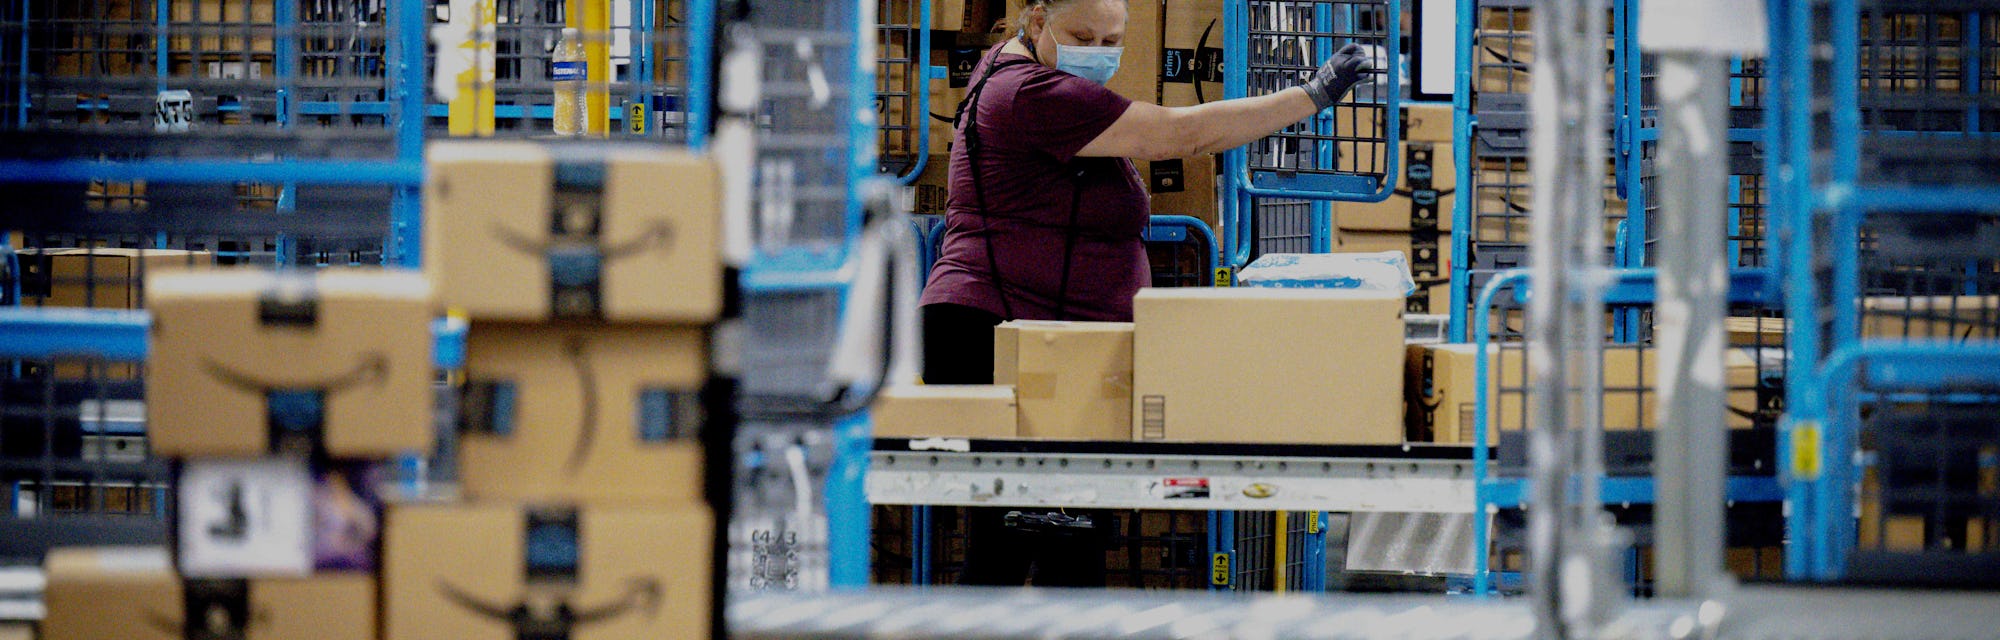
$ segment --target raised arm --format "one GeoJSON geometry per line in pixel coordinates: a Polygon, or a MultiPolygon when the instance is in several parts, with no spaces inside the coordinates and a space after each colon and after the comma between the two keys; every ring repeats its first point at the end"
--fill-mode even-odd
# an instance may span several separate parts
{"type": "Polygon", "coordinates": [[[1349,43],[1323,64],[1305,84],[1271,94],[1176,108],[1134,102],[1111,126],[1077,153],[1081,157],[1125,157],[1143,160],[1161,160],[1224,151],[1255,141],[1328,108],[1374,68],[1364,49],[1349,43]]]}

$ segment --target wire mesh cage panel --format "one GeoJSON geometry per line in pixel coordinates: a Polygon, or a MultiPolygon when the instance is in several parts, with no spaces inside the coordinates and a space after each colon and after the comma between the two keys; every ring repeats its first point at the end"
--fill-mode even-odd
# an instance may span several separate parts
{"type": "MultiPolygon", "coordinates": [[[[1973,375],[1945,385],[1903,385],[1862,374],[1838,401],[1836,416],[1855,425],[1851,442],[1872,465],[1863,466],[1856,497],[1860,519],[1852,553],[1846,556],[1845,578],[1852,581],[1951,586],[1995,586],[2000,550],[1994,527],[2000,524],[2000,490],[1994,475],[2000,459],[2000,386],[1973,375]]],[[[1875,344],[1933,345],[1937,363],[1950,363],[1955,350],[2000,341],[2000,216],[1922,213],[1898,215],[1876,212],[1862,225],[1857,270],[1860,299],[1844,303],[1858,306],[1858,339],[1875,344]]],[[[1855,340],[1854,336],[1835,334],[1837,343],[1855,340]]]]}
{"type": "Polygon", "coordinates": [[[864,142],[856,137],[854,111],[844,106],[873,92],[867,88],[853,89],[858,47],[854,22],[861,7],[838,3],[752,4],[749,21],[755,28],[744,32],[762,48],[764,102],[758,129],[759,166],[756,180],[760,195],[760,247],[774,251],[789,248],[826,250],[857,233],[859,206],[849,195],[851,178],[857,175],[852,157],[855,145],[864,142]]]}
{"type": "Polygon", "coordinates": [[[926,27],[923,20],[924,5],[921,1],[903,0],[879,0],[876,29],[877,45],[876,106],[879,130],[878,145],[882,172],[907,177],[920,168],[919,162],[929,153],[928,132],[928,107],[922,98],[928,87],[927,44],[922,36],[926,27]]]}
{"type": "MultiPolygon", "coordinates": [[[[1729,142],[1727,164],[1728,229],[1727,235],[1729,264],[1736,267],[1765,267],[1767,222],[1766,203],[1765,157],[1762,142],[1729,142]]],[[[1641,142],[1639,151],[1641,200],[1644,204],[1646,220],[1656,220],[1661,214],[1661,198],[1656,197],[1658,143],[1653,141],[1641,142]]],[[[1647,266],[1654,264],[1654,248],[1658,240],[1658,226],[1649,224],[1643,248],[1644,254],[1635,261],[1647,266]]]]}
{"type": "Polygon", "coordinates": [[[1317,512],[1236,512],[1235,517],[1235,559],[1233,589],[1245,591],[1306,591],[1318,584],[1308,559],[1313,544],[1324,544],[1316,521],[1321,515],[1317,512]],[[1282,574],[1284,582],[1281,586],[1278,581],[1282,574]]]}
{"type": "MultiPolygon", "coordinates": [[[[1954,181],[1992,181],[2000,177],[2000,122],[1988,117],[2000,110],[2000,95],[1988,90],[2000,70],[1984,64],[1990,56],[1989,6],[1976,2],[1912,3],[1881,0],[1861,0],[1857,33],[1834,32],[1836,49],[1852,51],[1859,89],[1855,104],[1864,130],[1860,171],[1863,181],[1932,184],[1954,181]]],[[[1835,136],[1860,133],[1835,131],[1835,136]]]]}
{"type": "Polygon", "coordinates": [[[1214,234],[1206,224],[1197,219],[1183,216],[1155,216],[1146,233],[1146,249],[1152,272],[1151,287],[1197,287],[1214,285],[1217,254],[1214,234]]]}
{"type": "Polygon", "coordinates": [[[608,122],[603,135],[615,138],[659,138],[671,141],[687,141],[688,65],[687,3],[683,0],[641,0],[613,3],[600,31],[571,15],[562,0],[492,0],[486,8],[459,2],[457,7],[439,6],[434,14],[441,32],[452,34],[437,41],[439,56],[432,69],[442,68],[450,94],[432,94],[438,103],[429,109],[431,129],[466,134],[480,130],[472,122],[490,122],[496,136],[545,136],[556,132],[556,117],[578,117],[556,105],[578,92],[590,96],[580,103],[584,117],[608,122]],[[558,62],[569,63],[579,59],[590,78],[575,86],[556,77],[558,62]],[[475,25],[483,20],[475,15],[452,16],[451,11],[475,12],[482,8],[493,11],[490,36],[483,35],[475,25]],[[579,28],[574,43],[564,41],[565,27],[579,28]],[[600,72],[588,68],[600,62],[610,67],[600,72]],[[454,117],[466,123],[453,128],[454,117]]]}
{"type": "MultiPolygon", "coordinates": [[[[1321,193],[1342,199],[1367,199],[1380,191],[1394,163],[1389,145],[1395,80],[1384,64],[1328,111],[1249,145],[1244,155],[1255,186],[1321,193]]],[[[1393,41],[1398,31],[1396,3],[1367,0],[1247,0],[1247,95],[1264,95],[1297,86],[1309,78],[1318,66],[1346,44],[1357,44],[1388,60],[1398,44],[1393,41]]]]}
{"type": "Polygon", "coordinates": [[[1252,213],[1251,225],[1254,241],[1252,248],[1254,257],[1269,253],[1309,253],[1314,251],[1315,206],[1312,201],[1280,198],[1254,198],[1251,205],[1252,213]]]}

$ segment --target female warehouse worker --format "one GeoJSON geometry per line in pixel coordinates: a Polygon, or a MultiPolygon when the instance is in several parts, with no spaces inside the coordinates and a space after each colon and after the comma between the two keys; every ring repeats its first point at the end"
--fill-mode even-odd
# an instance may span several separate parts
{"type": "MultiPolygon", "coordinates": [[[[957,135],[950,158],[948,215],[940,254],[922,296],[924,331],[924,381],[931,384],[991,384],[993,326],[1010,319],[1131,321],[1134,293],[1151,278],[1142,238],[1149,220],[1149,200],[1130,158],[1161,160],[1223,151],[1252,142],[1326,109],[1373,69],[1360,46],[1346,45],[1295,88],[1265,95],[1174,109],[1126,99],[1103,86],[1118,69],[1127,12],[1126,0],[1027,0],[1019,36],[992,48],[976,66],[966,101],[959,108],[957,135]]],[[[1026,569],[968,567],[964,581],[975,584],[1018,583],[1026,569]]],[[[1046,567],[1037,568],[1036,584],[1102,584],[1102,552],[1097,552],[1095,576],[1050,575],[1046,567]]],[[[973,539],[989,538],[998,516],[975,516],[973,539]]],[[[972,564],[1018,564],[989,553],[972,564]]],[[[1069,566],[1066,561],[1036,563],[1069,566]]]]}
{"type": "Polygon", "coordinates": [[[1027,0],[1021,35],[991,49],[976,67],[966,102],[962,104],[949,167],[948,218],[940,253],[923,294],[925,382],[936,384],[990,384],[992,327],[1007,319],[1130,321],[1133,295],[1151,277],[1142,240],[1149,216],[1149,198],[1129,158],[1160,160],[1224,151],[1259,139],[1324,110],[1371,71],[1370,61],[1356,44],[1342,48],[1297,87],[1265,95],[1175,109],[1129,100],[1102,86],[1118,68],[1126,11],[1126,0],[1027,0]]]}

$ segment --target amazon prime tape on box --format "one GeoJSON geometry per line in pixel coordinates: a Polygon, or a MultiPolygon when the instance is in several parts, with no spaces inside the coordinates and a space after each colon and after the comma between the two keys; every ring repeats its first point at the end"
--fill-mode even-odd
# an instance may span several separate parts
{"type": "Polygon", "coordinates": [[[712,516],[704,506],[540,508],[501,503],[391,506],[384,546],[385,639],[392,640],[509,640],[517,638],[572,638],[579,640],[638,638],[705,640],[710,637],[712,516]]]}
{"type": "Polygon", "coordinates": [[[654,504],[701,501],[703,493],[702,454],[698,437],[703,418],[699,392],[706,378],[706,333],[700,328],[678,326],[475,323],[467,333],[466,379],[459,414],[460,479],[465,495],[476,500],[494,499],[587,504],[654,504]]]}
{"type": "Polygon", "coordinates": [[[427,152],[428,173],[425,191],[425,270],[439,291],[438,303],[475,321],[535,322],[562,319],[626,323],[704,323],[716,318],[722,307],[723,275],[718,258],[720,189],[717,168],[708,157],[668,148],[571,144],[547,145],[523,142],[453,141],[434,143],[427,152]]]}
{"type": "Polygon", "coordinates": [[[285,453],[337,458],[375,459],[428,451],[433,440],[433,365],[429,285],[416,273],[376,269],[329,269],[303,274],[244,269],[152,275],[146,283],[152,318],[146,392],[148,428],[153,453],[165,457],[251,457],[285,453]]]}

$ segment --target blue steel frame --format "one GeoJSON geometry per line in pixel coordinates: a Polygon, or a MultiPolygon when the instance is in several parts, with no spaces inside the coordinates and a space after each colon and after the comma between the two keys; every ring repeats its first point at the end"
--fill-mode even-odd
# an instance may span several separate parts
{"type": "Polygon", "coordinates": [[[931,82],[949,78],[948,68],[930,65],[931,49],[931,29],[932,3],[926,0],[918,0],[919,12],[916,25],[911,25],[918,38],[917,51],[912,54],[915,58],[910,75],[914,78],[912,90],[916,95],[917,102],[911,125],[916,136],[911,153],[914,157],[913,166],[897,179],[903,185],[914,185],[921,176],[928,164],[929,150],[931,82]]]}
{"type": "MultiPolygon", "coordinates": [[[[1502,271],[1481,290],[1474,313],[1479,320],[1473,327],[1475,351],[1475,432],[1473,446],[1473,475],[1475,482],[1475,514],[1487,514],[1493,509],[1523,507],[1529,494],[1527,478],[1495,478],[1490,469],[1491,407],[1490,380],[1491,314],[1495,300],[1504,292],[1511,292],[1517,302],[1525,302],[1530,293],[1527,269],[1502,271]]],[[[1656,300],[1656,271],[1646,268],[1613,269],[1613,284],[1603,293],[1607,307],[1650,305],[1656,300]]],[[[1770,271],[1761,269],[1731,269],[1729,303],[1768,304],[1775,302],[1777,282],[1770,271]]],[[[1652,477],[1603,477],[1600,498],[1602,504],[1652,504],[1656,485],[1652,477]]],[[[1735,502],[1777,502],[1787,499],[1780,477],[1730,477],[1725,485],[1728,499],[1735,502]]],[[[1493,591],[1490,553],[1476,551],[1472,592],[1483,597],[1493,591]]],[[[1492,548],[1491,518],[1474,518],[1474,548],[1479,551],[1492,548]]]]}
{"type": "MultiPolygon", "coordinates": [[[[1614,77],[1610,111],[1615,117],[1615,126],[1608,144],[1613,152],[1615,191],[1627,201],[1627,213],[1616,234],[1613,267],[1644,268],[1644,243],[1648,222],[1645,218],[1645,197],[1636,177],[1642,140],[1657,140],[1657,129],[1641,126],[1642,67],[1638,44],[1638,0],[1612,0],[1612,69],[1614,77]]],[[[1484,314],[1471,306],[1480,292],[1472,289],[1472,245],[1477,226],[1473,214],[1476,165],[1471,141],[1478,123],[1471,101],[1475,88],[1474,35],[1479,28],[1479,0],[1457,0],[1456,82],[1452,100],[1453,116],[1454,166],[1463,196],[1452,198],[1453,228],[1461,231],[1451,234],[1451,316],[1448,326],[1448,340],[1456,342],[1474,339],[1468,332],[1468,314],[1484,314]]],[[[1613,336],[1623,342],[1637,335],[1637,314],[1622,314],[1613,336]]]]}
{"type": "MultiPolygon", "coordinates": [[[[1241,148],[1225,152],[1225,189],[1234,189],[1253,196],[1369,202],[1380,202],[1393,194],[1400,154],[1394,151],[1399,147],[1401,124],[1401,44],[1399,34],[1393,33],[1385,39],[1388,71],[1384,118],[1387,150],[1383,179],[1378,181],[1364,176],[1337,175],[1314,178],[1270,172],[1254,172],[1247,165],[1247,156],[1241,148]]],[[[1224,99],[1247,98],[1249,37],[1248,14],[1252,0],[1230,0],[1224,10],[1225,50],[1246,53],[1233,57],[1225,56],[1224,99]]],[[[1315,25],[1329,25],[1337,23],[1331,6],[1315,6],[1315,25]]],[[[1332,134],[1332,115],[1322,112],[1314,116],[1316,134],[1332,134]]],[[[1386,24],[1400,25],[1401,2],[1384,3],[1387,13],[1386,24]]],[[[1322,164],[1332,162],[1335,150],[1333,143],[1320,143],[1317,160],[1322,164]]],[[[1316,50],[1333,50],[1334,37],[1322,37],[1316,43],[1316,50]]],[[[1344,22],[1351,25],[1356,19],[1347,15],[1344,22]]]]}
{"type": "MultiPolygon", "coordinates": [[[[1361,176],[1323,176],[1316,180],[1273,173],[1254,174],[1247,166],[1247,154],[1241,147],[1223,153],[1222,190],[1223,241],[1218,256],[1220,265],[1239,270],[1249,262],[1255,238],[1246,232],[1248,216],[1254,215],[1254,197],[1277,197],[1313,200],[1313,245],[1316,251],[1330,251],[1332,215],[1330,206],[1324,200],[1379,202],[1393,194],[1400,161],[1399,145],[1402,127],[1400,69],[1402,57],[1400,36],[1385,38],[1390,72],[1386,76],[1393,85],[1386,92],[1385,110],[1386,154],[1383,180],[1377,181],[1361,176]]],[[[1242,54],[1225,57],[1224,82],[1225,99],[1242,98],[1248,96],[1249,0],[1227,0],[1224,11],[1224,50],[1242,54]]],[[[1316,132],[1323,134],[1331,133],[1332,121],[1328,113],[1315,115],[1316,132]]],[[[1401,2],[1388,2],[1388,24],[1400,24],[1401,2]]],[[[1320,6],[1315,21],[1322,24],[1332,24],[1331,7],[1320,6]]],[[[1320,162],[1332,162],[1333,144],[1323,144],[1320,151],[1320,162]]],[[[1322,48],[1331,49],[1332,38],[1323,38],[1322,48]]]]}
{"type": "MultiPolygon", "coordinates": [[[[1787,387],[1787,414],[1780,424],[1779,441],[1788,500],[1786,572],[1793,580],[1832,580],[1840,578],[1858,537],[1851,514],[1861,467],[1855,460],[1860,404],[1857,376],[1866,374],[1869,381],[1901,387],[1938,389],[1957,384],[2000,382],[2000,345],[1862,339],[1858,337],[1859,235],[1862,219],[1875,212],[2000,211],[2000,186],[1959,184],[1922,187],[1860,184],[1861,137],[1883,133],[1864,130],[1859,111],[1860,10],[1857,0],[1833,0],[1830,4],[1830,127],[1819,131],[1814,123],[1814,4],[1801,2],[1771,3],[1771,56],[1766,66],[1775,95],[1767,103],[1769,192],[1772,229],[1771,260],[1781,268],[1788,317],[1787,352],[1792,365],[1787,387]],[[1831,288],[1823,297],[1817,264],[1828,260],[1833,264],[1831,288]],[[1828,142],[1832,152],[1825,167],[1815,166],[1815,149],[1828,142]],[[1822,306],[1833,308],[1828,335],[1821,336],[1822,306]],[[1826,221],[1830,242],[1815,241],[1815,226],[1826,221]]],[[[1968,90],[1979,91],[1978,12],[1967,12],[1973,26],[1968,31],[1968,90]]],[[[1968,112],[1968,131],[1979,131],[1977,109],[1968,112]]]]}

